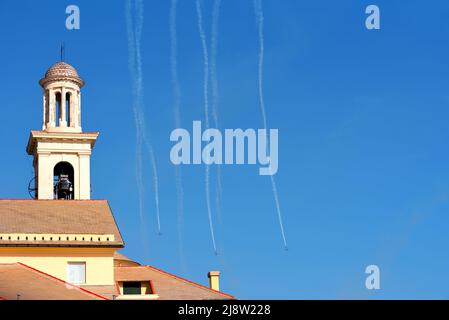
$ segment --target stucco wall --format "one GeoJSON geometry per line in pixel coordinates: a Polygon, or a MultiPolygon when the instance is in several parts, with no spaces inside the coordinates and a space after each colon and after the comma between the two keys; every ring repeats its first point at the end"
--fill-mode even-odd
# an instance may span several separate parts
{"type": "Polygon", "coordinates": [[[20,262],[61,279],[67,282],[67,262],[86,262],[86,281],[85,285],[114,285],[114,267],[113,257],[115,249],[91,248],[0,248],[0,263],[15,263],[20,262]]]}

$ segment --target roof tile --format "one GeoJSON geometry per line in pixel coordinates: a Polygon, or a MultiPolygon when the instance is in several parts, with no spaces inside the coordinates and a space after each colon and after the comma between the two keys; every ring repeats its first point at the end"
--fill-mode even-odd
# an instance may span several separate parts
{"type": "Polygon", "coordinates": [[[106,200],[0,200],[0,234],[75,234],[114,235],[114,240],[109,242],[103,241],[32,241],[21,241],[12,239],[10,240],[6,239],[0,240],[0,246],[9,245],[50,245],[65,246],[69,245],[78,246],[117,246],[122,247],[124,243],[108,203],[106,200]]]}

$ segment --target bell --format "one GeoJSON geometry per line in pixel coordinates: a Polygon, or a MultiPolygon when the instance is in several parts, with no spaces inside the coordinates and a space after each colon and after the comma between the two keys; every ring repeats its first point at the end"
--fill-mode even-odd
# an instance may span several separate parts
{"type": "Polygon", "coordinates": [[[67,200],[71,199],[71,195],[73,190],[72,184],[69,179],[69,176],[65,174],[61,174],[59,177],[58,181],[55,186],[55,193],[57,194],[57,198],[60,199],[67,199],[67,200]]]}

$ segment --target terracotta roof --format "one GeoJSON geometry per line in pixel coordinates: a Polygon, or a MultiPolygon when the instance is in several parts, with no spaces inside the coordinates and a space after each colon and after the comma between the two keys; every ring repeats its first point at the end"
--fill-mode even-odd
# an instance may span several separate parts
{"type": "Polygon", "coordinates": [[[115,285],[105,285],[103,286],[99,285],[95,286],[89,285],[80,285],[80,287],[94,293],[111,300],[113,300],[115,295],[117,297],[120,293],[118,287],[115,285]]]}
{"type": "Polygon", "coordinates": [[[124,243],[108,203],[106,200],[0,200],[0,234],[21,234],[94,235],[98,235],[92,239],[70,239],[70,241],[59,240],[59,237],[45,240],[31,238],[27,240],[21,238],[18,240],[13,237],[10,239],[4,236],[0,240],[0,246],[15,246],[19,245],[28,246],[52,246],[123,247],[124,243]],[[110,239],[106,235],[113,235],[110,239]],[[101,241],[97,241],[100,236],[101,241]]]}
{"type": "Polygon", "coordinates": [[[115,251],[114,254],[114,259],[117,260],[132,261],[134,260],[132,260],[126,256],[122,254],[117,251],[115,251]]]}
{"type": "Polygon", "coordinates": [[[45,273],[20,263],[14,264],[0,264],[0,297],[7,300],[17,300],[19,295],[21,300],[107,300],[105,297],[74,285],[68,283],[62,280],[49,275],[45,273]]]}
{"type": "Polygon", "coordinates": [[[45,85],[43,84],[50,81],[55,81],[68,79],[73,80],[79,84],[80,86],[84,86],[84,81],[79,77],[78,73],[74,67],[62,61],[55,64],[48,69],[44,77],[40,82],[41,85],[45,85]]]}
{"type": "Polygon", "coordinates": [[[190,281],[166,272],[151,266],[125,266],[123,267],[115,267],[115,281],[146,281],[151,280],[153,284],[155,292],[161,300],[209,300],[236,299],[232,296],[218,291],[213,290],[208,287],[190,281]]]}

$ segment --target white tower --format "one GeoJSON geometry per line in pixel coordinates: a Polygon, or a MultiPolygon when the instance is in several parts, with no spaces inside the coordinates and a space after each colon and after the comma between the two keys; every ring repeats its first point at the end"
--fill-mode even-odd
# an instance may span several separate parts
{"type": "Polygon", "coordinates": [[[43,89],[43,122],[41,131],[31,131],[26,152],[34,157],[33,164],[35,176],[36,199],[57,199],[62,197],[58,195],[56,185],[61,176],[69,179],[71,187],[70,192],[63,198],[68,199],[90,199],[90,156],[99,132],[87,133],[82,132],[81,121],[81,88],[84,84],[74,67],[64,62],[59,62],[49,68],[44,77],[39,82],[43,89]]]}

